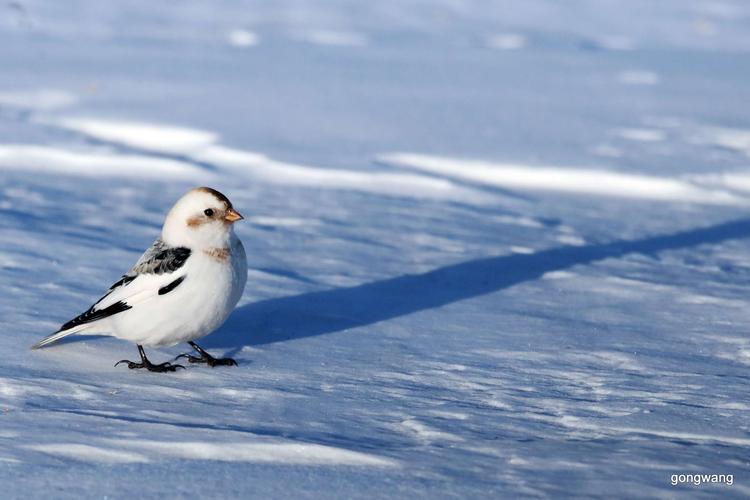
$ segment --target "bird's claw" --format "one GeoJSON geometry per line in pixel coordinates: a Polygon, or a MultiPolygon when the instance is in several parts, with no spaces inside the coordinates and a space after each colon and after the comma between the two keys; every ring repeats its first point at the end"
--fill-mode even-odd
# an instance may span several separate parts
{"type": "Polygon", "coordinates": [[[230,366],[238,366],[238,365],[237,361],[231,358],[223,358],[216,361],[219,361],[221,365],[222,364],[230,366]]]}
{"type": "Polygon", "coordinates": [[[115,367],[122,363],[127,363],[127,367],[130,369],[141,369],[145,368],[149,371],[162,373],[163,372],[175,372],[179,368],[186,369],[183,365],[178,364],[174,364],[167,362],[156,365],[149,362],[144,362],[138,363],[128,360],[121,360],[114,365],[115,367]]]}
{"type": "Polygon", "coordinates": [[[183,357],[187,359],[189,363],[204,363],[211,367],[220,366],[238,366],[238,363],[234,359],[230,358],[215,358],[206,354],[200,357],[193,356],[187,353],[184,353],[179,355],[174,359],[178,359],[183,357]]]}
{"type": "Polygon", "coordinates": [[[123,363],[127,363],[127,365],[129,369],[133,369],[137,367],[138,364],[132,361],[128,360],[121,360],[116,363],[115,363],[114,367],[116,367],[120,364],[123,363]]]}
{"type": "Polygon", "coordinates": [[[189,361],[187,362],[194,363],[198,363],[202,362],[202,358],[196,357],[191,355],[187,353],[184,353],[177,356],[176,356],[175,360],[176,360],[183,357],[189,361]]]}
{"type": "Polygon", "coordinates": [[[238,363],[234,359],[230,358],[210,358],[207,362],[208,365],[212,367],[217,366],[238,366],[238,363]]]}
{"type": "Polygon", "coordinates": [[[174,364],[167,362],[154,366],[159,369],[155,370],[148,369],[151,371],[168,371],[172,372],[177,371],[178,368],[185,369],[187,369],[182,365],[178,364],[174,364]]]}

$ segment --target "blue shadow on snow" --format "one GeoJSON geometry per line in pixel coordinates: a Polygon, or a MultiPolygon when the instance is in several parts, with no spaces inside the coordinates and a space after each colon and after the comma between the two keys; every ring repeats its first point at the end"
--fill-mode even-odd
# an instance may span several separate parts
{"type": "Polygon", "coordinates": [[[708,227],[634,240],[623,240],[602,244],[560,247],[529,254],[517,254],[477,259],[443,267],[421,274],[405,275],[350,287],[319,291],[255,302],[237,309],[219,332],[207,338],[207,347],[238,348],[247,345],[257,345],[321,335],[362,326],[429,309],[508,288],[517,284],[537,279],[545,273],[635,253],[650,255],[663,251],[721,242],[726,240],[750,237],[750,219],[742,219],[708,227]]]}

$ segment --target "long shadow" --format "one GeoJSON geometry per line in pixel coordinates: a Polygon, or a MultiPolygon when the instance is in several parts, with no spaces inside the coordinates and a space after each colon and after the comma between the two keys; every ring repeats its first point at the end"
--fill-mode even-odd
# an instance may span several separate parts
{"type": "Polygon", "coordinates": [[[654,254],[665,250],[685,248],[735,239],[750,237],[750,219],[742,219],[708,227],[636,240],[623,240],[610,243],[575,247],[565,246],[527,255],[519,254],[478,259],[439,268],[422,274],[406,275],[345,288],[340,288],[260,301],[239,308],[221,330],[207,339],[207,345],[214,347],[237,348],[247,345],[257,345],[320,335],[370,324],[493,292],[539,278],[544,273],[633,253],[654,254]]]}

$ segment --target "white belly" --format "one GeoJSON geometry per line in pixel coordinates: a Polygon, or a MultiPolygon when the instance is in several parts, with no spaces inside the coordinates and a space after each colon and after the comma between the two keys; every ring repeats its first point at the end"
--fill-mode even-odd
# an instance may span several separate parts
{"type": "Polygon", "coordinates": [[[114,336],[145,346],[168,346],[197,339],[209,334],[222,325],[231,313],[242,295],[247,277],[247,266],[245,253],[241,243],[237,238],[228,261],[222,261],[206,254],[193,254],[185,265],[185,279],[172,291],[164,295],[154,297],[110,318],[110,328],[114,336]]]}

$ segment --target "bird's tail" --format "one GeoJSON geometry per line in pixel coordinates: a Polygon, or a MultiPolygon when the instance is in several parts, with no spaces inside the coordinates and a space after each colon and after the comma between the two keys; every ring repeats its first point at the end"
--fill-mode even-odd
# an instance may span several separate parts
{"type": "Polygon", "coordinates": [[[31,346],[31,349],[38,349],[55,342],[63,338],[73,334],[77,333],[86,329],[92,325],[89,324],[81,324],[64,330],[60,330],[42,339],[38,342],[31,346]]]}

